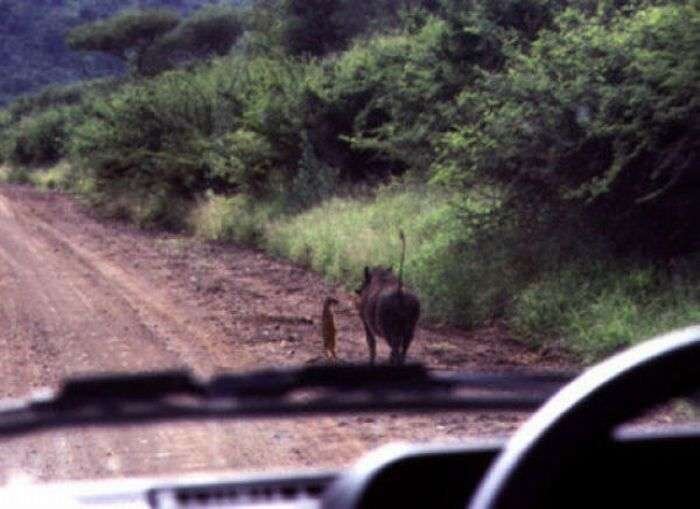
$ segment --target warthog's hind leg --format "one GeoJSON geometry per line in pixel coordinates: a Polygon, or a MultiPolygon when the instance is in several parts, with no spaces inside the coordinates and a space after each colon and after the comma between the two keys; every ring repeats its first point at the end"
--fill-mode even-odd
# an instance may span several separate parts
{"type": "Polygon", "coordinates": [[[376,339],[374,335],[366,324],[364,326],[369,352],[369,356],[370,364],[373,365],[375,364],[376,354],[376,339]]]}
{"type": "Polygon", "coordinates": [[[401,353],[400,348],[398,348],[392,347],[390,357],[390,364],[393,365],[401,365],[403,362],[403,358],[401,353]]]}

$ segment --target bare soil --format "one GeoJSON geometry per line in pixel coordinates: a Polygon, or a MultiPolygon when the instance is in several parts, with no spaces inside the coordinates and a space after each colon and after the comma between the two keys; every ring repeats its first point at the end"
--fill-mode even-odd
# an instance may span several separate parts
{"type": "MultiPolygon", "coordinates": [[[[342,302],[337,310],[338,357],[346,362],[364,362],[368,354],[360,321],[353,309],[351,295],[298,266],[247,248],[202,242],[180,235],[144,232],[124,224],[94,220],[69,196],[8,185],[0,187],[0,381],[0,397],[23,396],[40,387],[57,385],[65,376],[110,371],[125,372],[187,367],[200,375],[323,362],[319,319],[323,298],[331,293],[342,302]]],[[[495,412],[428,416],[352,416],[242,422],[181,424],[46,432],[5,442],[0,457],[0,476],[22,473],[42,480],[161,474],[228,469],[264,470],[303,466],[316,468],[344,466],[367,450],[389,441],[462,440],[469,437],[507,435],[528,416],[522,413],[495,412]]],[[[569,368],[571,364],[557,352],[532,350],[511,339],[503,327],[495,326],[474,331],[420,327],[408,356],[433,368],[490,371],[527,367],[545,370],[569,368]]],[[[379,344],[379,359],[389,357],[384,343],[379,344]]]]}

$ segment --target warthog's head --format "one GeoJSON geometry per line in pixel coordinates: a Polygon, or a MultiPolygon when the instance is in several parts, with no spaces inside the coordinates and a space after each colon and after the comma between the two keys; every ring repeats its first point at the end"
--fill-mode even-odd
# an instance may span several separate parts
{"type": "Polygon", "coordinates": [[[366,266],[364,269],[364,279],[360,287],[355,290],[356,294],[361,297],[372,285],[382,285],[398,281],[391,268],[377,267],[371,268],[366,266]]]}

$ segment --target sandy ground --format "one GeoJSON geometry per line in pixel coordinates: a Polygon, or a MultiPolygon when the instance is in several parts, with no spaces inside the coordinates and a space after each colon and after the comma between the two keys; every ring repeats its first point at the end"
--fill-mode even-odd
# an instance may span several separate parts
{"type": "MultiPolygon", "coordinates": [[[[333,293],[341,302],[337,315],[340,359],[352,362],[365,361],[367,353],[362,326],[353,309],[350,295],[295,265],[250,249],[198,242],[183,236],[142,232],[123,224],[93,220],[69,196],[13,186],[0,186],[0,381],[0,397],[24,396],[39,387],[57,385],[65,376],[110,371],[124,372],[187,367],[200,375],[319,362],[322,353],[319,332],[322,297],[333,293]]],[[[164,474],[227,469],[260,470],[290,467],[335,467],[347,464],[369,449],[389,441],[459,440],[476,436],[509,434],[527,415],[520,413],[472,413],[463,415],[415,416],[396,415],[331,417],[243,422],[207,423],[54,431],[5,441],[0,459],[0,477],[23,473],[42,480],[164,474]]],[[[556,354],[530,350],[510,339],[499,326],[471,332],[420,327],[408,356],[433,368],[489,371],[526,367],[544,370],[567,368],[567,362],[556,354]]],[[[387,359],[388,349],[380,343],[379,359],[387,359]]]]}

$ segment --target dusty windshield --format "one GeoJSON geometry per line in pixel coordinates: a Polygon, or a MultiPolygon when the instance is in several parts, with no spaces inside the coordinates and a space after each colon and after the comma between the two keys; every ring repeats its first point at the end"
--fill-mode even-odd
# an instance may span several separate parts
{"type": "MultiPolygon", "coordinates": [[[[700,18],[697,2],[677,0],[582,1],[370,0],[364,2],[280,0],[35,1],[3,0],[0,55],[0,344],[0,397],[16,398],[75,376],[187,368],[200,376],[293,366],[417,362],[443,372],[575,371],[637,341],[674,328],[700,322],[700,245],[698,177],[700,18]]],[[[388,441],[453,441],[510,434],[529,414],[521,411],[481,411],[457,414],[393,413],[75,429],[36,433],[3,442],[0,476],[29,475],[41,479],[90,478],[220,470],[276,470],[286,467],[335,468],[388,441]]],[[[650,421],[685,419],[694,413],[686,407],[668,407],[650,421]]]]}

